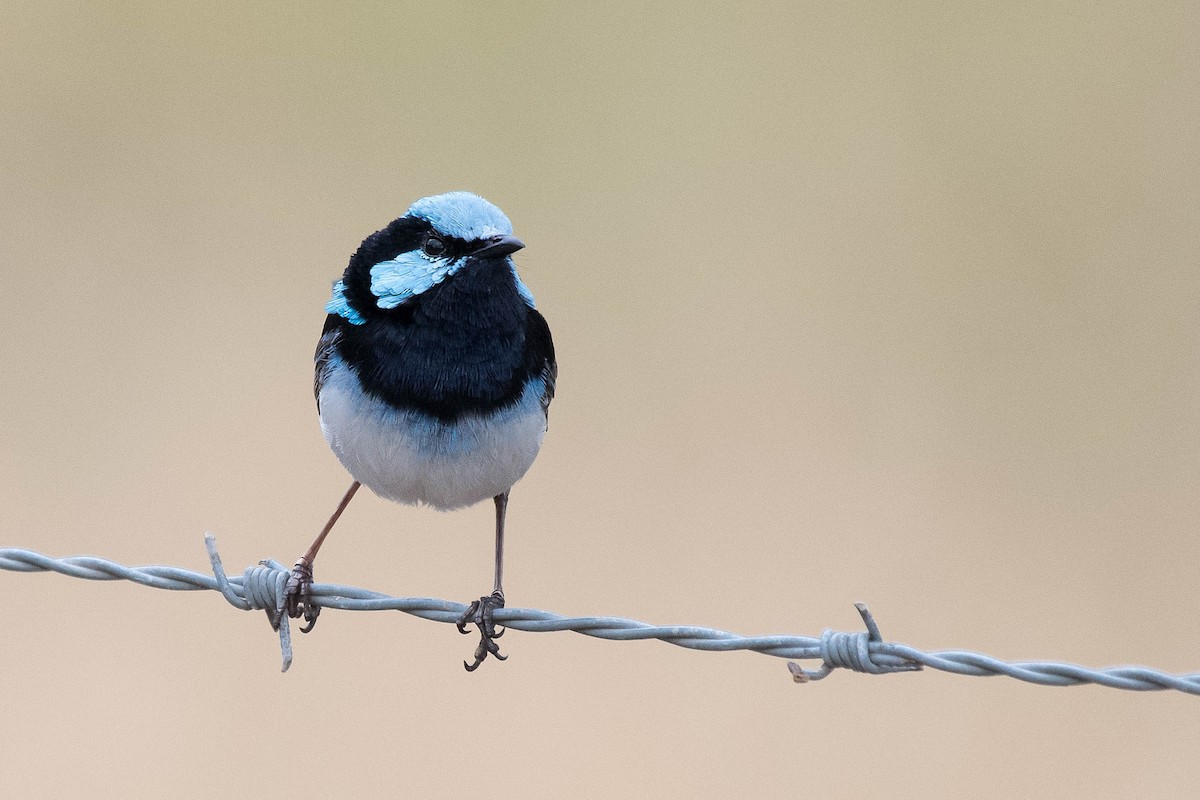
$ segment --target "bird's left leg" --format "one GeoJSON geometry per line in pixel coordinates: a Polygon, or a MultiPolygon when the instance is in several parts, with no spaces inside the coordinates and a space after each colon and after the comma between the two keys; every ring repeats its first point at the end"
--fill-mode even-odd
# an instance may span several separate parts
{"type": "Polygon", "coordinates": [[[311,587],[313,580],[313,563],[317,554],[325,539],[361,485],[356,479],[352,484],[314,542],[297,562],[291,572],[285,588],[284,608],[276,613],[268,612],[273,626],[277,631],[282,619],[282,614],[286,613],[290,618],[304,618],[307,624],[301,628],[301,632],[308,633],[313,629],[321,609],[311,600],[311,587]]]}
{"type": "Polygon", "coordinates": [[[509,493],[507,491],[494,497],[496,514],[495,563],[495,576],[493,593],[472,602],[456,622],[460,633],[467,634],[467,624],[474,624],[479,631],[481,638],[474,655],[474,663],[468,665],[464,660],[464,665],[467,671],[474,671],[490,654],[502,661],[507,657],[501,654],[495,640],[504,634],[504,629],[497,631],[493,617],[494,610],[504,608],[505,600],[502,585],[504,532],[506,511],[509,493]]]}

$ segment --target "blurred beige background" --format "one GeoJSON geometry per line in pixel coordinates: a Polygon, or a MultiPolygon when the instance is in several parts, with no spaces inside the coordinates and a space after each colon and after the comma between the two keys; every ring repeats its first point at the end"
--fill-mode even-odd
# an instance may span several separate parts
{"type": "MultiPolygon", "coordinates": [[[[471,5],[4,4],[0,34],[0,266],[3,276],[0,484],[1,544],[206,570],[202,533],[215,531],[231,572],[268,556],[292,562],[323,522],[349,481],[321,438],[311,395],[311,359],[329,289],[359,241],[425,194],[469,188],[501,205],[529,246],[517,259],[554,331],[562,372],[544,453],[513,495],[506,581],[511,604],[762,634],[858,628],[853,601],[869,603],[888,638],[928,649],[973,649],[1001,657],[1200,670],[1196,593],[1200,548],[1200,51],[1195,3],[860,4],[846,7],[529,4],[485,11],[471,5]]],[[[327,613],[286,676],[263,616],[234,612],[218,596],[0,572],[3,773],[7,797],[204,797],[236,790],[327,797],[1119,797],[1191,797],[1199,778],[1200,697],[1053,688],[935,673],[879,677],[844,674],[799,687],[775,658],[515,632],[503,640],[510,661],[463,673],[475,640],[407,615],[327,613]]],[[[399,594],[466,600],[490,586],[490,506],[443,515],[359,497],[319,559],[317,578],[399,594]]]]}

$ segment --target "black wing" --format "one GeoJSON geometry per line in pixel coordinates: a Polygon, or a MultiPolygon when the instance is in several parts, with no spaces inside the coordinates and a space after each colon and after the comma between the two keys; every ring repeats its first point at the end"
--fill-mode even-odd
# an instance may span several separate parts
{"type": "Polygon", "coordinates": [[[545,384],[545,389],[541,401],[548,418],[548,408],[555,393],[558,370],[550,330],[543,316],[535,309],[529,308],[527,312],[527,323],[525,339],[525,367],[528,375],[541,377],[545,384]]]}
{"type": "Polygon", "coordinates": [[[317,401],[318,413],[320,412],[320,395],[321,389],[332,367],[332,360],[336,352],[338,341],[341,335],[340,328],[341,318],[334,315],[329,315],[316,349],[315,357],[314,394],[317,401]]]}

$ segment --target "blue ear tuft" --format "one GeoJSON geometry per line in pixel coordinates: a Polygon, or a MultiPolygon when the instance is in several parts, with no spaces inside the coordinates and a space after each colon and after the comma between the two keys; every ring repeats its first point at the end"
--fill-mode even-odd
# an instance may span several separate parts
{"type": "Polygon", "coordinates": [[[423,198],[414,202],[406,215],[426,220],[440,233],[469,242],[495,235],[512,235],[512,224],[499,208],[475,194],[463,191],[458,191],[423,198]]]}
{"type": "Polygon", "coordinates": [[[428,290],[459,270],[465,263],[464,258],[451,261],[444,258],[430,258],[418,250],[399,254],[393,259],[377,263],[370,268],[371,292],[378,298],[377,305],[385,309],[395,308],[408,299],[428,290]]]}

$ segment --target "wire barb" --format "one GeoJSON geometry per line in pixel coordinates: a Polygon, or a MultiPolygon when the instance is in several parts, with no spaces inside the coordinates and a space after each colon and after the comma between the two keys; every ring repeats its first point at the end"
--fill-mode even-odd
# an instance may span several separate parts
{"type": "MultiPolygon", "coordinates": [[[[819,637],[780,635],[747,637],[725,631],[697,626],[658,626],[619,617],[568,617],[544,610],[520,608],[496,608],[492,617],[497,625],[526,632],[573,631],[592,637],[621,641],[655,639],[694,650],[717,651],[746,650],[788,659],[818,659],[821,665],[809,671],[794,663],[787,664],[796,682],[805,683],[822,679],[838,668],[873,674],[913,671],[923,667],[968,676],[1003,675],[1034,684],[1058,686],[1089,684],[1134,691],[1172,690],[1200,696],[1200,672],[1177,676],[1138,665],[1095,669],[1065,663],[1038,661],[1012,663],[969,651],[926,652],[884,639],[867,606],[856,604],[866,630],[855,632],[826,631],[819,637]]],[[[53,572],[88,580],[128,580],[154,588],[186,591],[216,590],[238,610],[266,610],[269,621],[282,610],[283,588],[291,571],[278,561],[266,560],[231,579],[225,573],[212,535],[205,537],[213,574],[205,574],[170,566],[128,567],[99,558],[86,556],[55,559],[27,549],[0,548],[0,570],[23,572],[53,572]]],[[[464,604],[432,598],[396,597],[356,587],[327,584],[312,584],[311,600],[322,607],[346,610],[397,610],[420,618],[455,625],[468,607],[464,604]]],[[[277,625],[285,672],[293,659],[286,613],[277,625]]]]}
{"type": "Polygon", "coordinates": [[[293,658],[288,614],[283,613],[286,596],[285,590],[290,573],[281,563],[272,559],[260,561],[258,565],[247,568],[243,573],[240,594],[227,577],[217,549],[215,537],[210,533],[205,533],[205,543],[216,582],[216,587],[230,604],[241,610],[264,610],[273,629],[279,633],[282,658],[281,672],[288,672],[293,658]]]}
{"type": "Polygon", "coordinates": [[[814,670],[805,669],[794,662],[788,662],[788,668],[797,684],[824,679],[836,669],[841,668],[872,674],[922,670],[921,664],[916,661],[883,653],[872,654],[872,645],[882,645],[883,639],[880,630],[866,604],[856,602],[855,606],[863,620],[867,631],[853,632],[824,631],[820,640],[820,650],[821,666],[814,670]]]}

